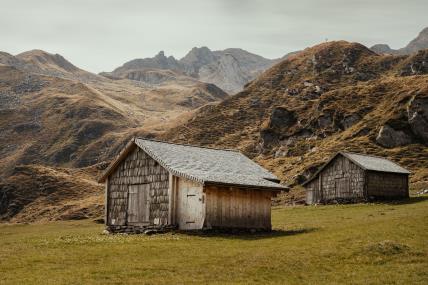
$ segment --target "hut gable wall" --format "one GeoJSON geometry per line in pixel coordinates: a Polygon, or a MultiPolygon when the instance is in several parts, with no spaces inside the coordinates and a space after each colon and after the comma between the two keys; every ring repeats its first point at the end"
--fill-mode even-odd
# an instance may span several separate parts
{"type": "Polygon", "coordinates": [[[242,189],[233,187],[215,186],[205,186],[204,190],[206,194],[206,206],[205,227],[210,228],[249,228],[271,230],[271,201],[272,193],[269,191],[264,191],[249,189],[242,189]]]}
{"type": "Polygon", "coordinates": [[[382,172],[368,171],[367,176],[367,189],[369,197],[384,197],[382,198],[409,197],[408,184],[408,174],[388,173],[382,172]]]}
{"type": "Polygon", "coordinates": [[[321,196],[319,190],[319,178],[317,177],[311,181],[305,186],[306,188],[307,193],[306,198],[306,204],[310,204],[319,203],[321,199],[321,196]]]}
{"type": "Polygon", "coordinates": [[[128,200],[129,190],[136,185],[145,185],[141,188],[147,189],[149,193],[149,225],[168,225],[168,200],[169,175],[168,171],[159,164],[142,150],[136,147],[119,165],[113,173],[108,177],[107,212],[107,226],[126,226],[128,223],[128,200]]]}
{"type": "Polygon", "coordinates": [[[322,191],[315,196],[322,202],[337,199],[353,199],[364,198],[364,178],[365,174],[363,169],[342,155],[339,155],[328,164],[319,174],[318,181],[321,185],[322,191]]]}

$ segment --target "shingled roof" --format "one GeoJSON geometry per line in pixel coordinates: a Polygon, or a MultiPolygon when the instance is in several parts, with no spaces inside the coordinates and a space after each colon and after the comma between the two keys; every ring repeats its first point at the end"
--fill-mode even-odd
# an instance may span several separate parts
{"type": "Polygon", "coordinates": [[[305,185],[317,177],[320,172],[335,158],[339,155],[342,155],[350,160],[360,167],[365,170],[382,172],[393,173],[410,174],[410,172],[404,168],[393,162],[385,158],[376,156],[340,151],[333,156],[320,168],[318,170],[313,176],[301,185],[305,185]]]}
{"type": "MultiPolygon", "coordinates": [[[[255,188],[264,188],[280,190],[288,189],[286,186],[280,185],[277,177],[248,158],[244,155],[237,151],[194,146],[179,144],[136,138],[125,148],[124,152],[134,144],[143,150],[172,174],[205,184],[220,184],[231,185],[255,188]]],[[[127,155],[129,151],[121,156],[109,166],[99,181],[102,182],[107,178],[127,155]]]]}

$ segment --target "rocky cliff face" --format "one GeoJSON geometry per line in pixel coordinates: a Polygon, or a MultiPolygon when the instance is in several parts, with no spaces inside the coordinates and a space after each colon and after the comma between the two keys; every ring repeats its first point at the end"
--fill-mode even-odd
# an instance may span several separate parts
{"type": "Polygon", "coordinates": [[[392,49],[386,44],[377,44],[371,47],[370,49],[377,53],[382,54],[405,55],[407,55],[418,52],[420,50],[427,49],[428,47],[428,27],[425,27],[419,34],[416,38],[411,41],[404,47],[396,50],[392,49]]]}
{"type": "Polygon", "coordinates": [[[428,48],[428,27],[427,27],[421,31],[417,37],[410,42],[407,46],[402,49],[400,49],[400,54],[409,54],[414,53],[420,50],[428,48]]]}
{"type": "MultiPolygon", "coordinates": [[[[216,85],[230,94],[232,94],[242,90],[245,84],[254,79],[264,71],[276,62],[248,52],[241,49],[229,49],[218,51],[212,51],[206,47],[199,48],[195,47],[185,55],[182,59],[178,60],[171,56],[167,58],[162,51],[153,58],[136,59],[126,63],[122,66],[109,73],[101,73],[105,76],[123,78],[129,78],[129,73],[143,72],[147,70],[160,70],[157,72],[168,70],[197,79],[203,82],[211,83],[216,85]]],[[[144,78],[140,77],[137,80],[141,79],[146,82],[144,78]]]]}
{"type": "Polygon", "coordinates": [[[237,148],[266,166],[284,180],[292,184],[302,181],[302,173],[308,175],[323,161],[338,150],[346,150],[386,156],[406,166],[419,175],[428,167],[428,157],[424,150],[428,144],[427,127],[428,71],[423,63],[428,61],[428,50],[421,51],[417,54],[410,56],[401,56],[379,55],[360,44],[340,41],[322,44],[305,50],[270,68],[241,92],[220,103],[202,108],[186,124],[166,133],[163,138],[186,143],[233,148],[237,148]]]}
{"type": "Polygon", "coordinates": [[[166,70],[181,71],[182,67],[178,61],[172,56],[166,57],[163,51],[160,51],[157,55],[152,58],[136,59],[130,61],[112,71],[111,74],[118,77],[122,77],[124,73],[125,75],[130,71],[155,70],[155,69],[166,70]]]}

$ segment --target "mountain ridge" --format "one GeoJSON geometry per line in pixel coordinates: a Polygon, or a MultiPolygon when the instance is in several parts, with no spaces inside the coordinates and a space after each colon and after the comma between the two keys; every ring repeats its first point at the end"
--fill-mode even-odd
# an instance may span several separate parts
{"type": "Polygon", "coordinates": [[[223,50],[212,51],[207,47],[194,47],[183,57],[177,60],[172,56],[166,57],[164,52],[160,51],[158,54],[151,58],[134,59],[125,63],[111,72],[103,72],[99,75],[121,78],[129,78],[128,72],[131,72],[151,70],[169,70],[194,78],[203,82],[211,83],[216,85],[230,94],[233,94],[241,90],[245,84],[252,80],[277,61],[262,57],[239,48],[230,48],[223,50]],[[235,74],[231,79],[230,74],[235,74]],[[231,61],[230,57],[234,58],[231,61]]]}

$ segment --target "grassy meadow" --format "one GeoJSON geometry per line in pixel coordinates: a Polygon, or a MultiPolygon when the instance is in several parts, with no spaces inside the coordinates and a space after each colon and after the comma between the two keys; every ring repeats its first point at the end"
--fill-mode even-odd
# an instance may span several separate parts
{"type": "Polygon", "coordinates": [[[171,233],[148,236],[140,235],[102,235],[103,226],[90,221],[53,222],[42,224],[0,224],[0,284],[208,284],[428,284],[428,196],[412,198],[406,202],[347,205],[279,207],[273,209],[272,215],[274,232],[262,234],[199,234],[171,233]]]}

